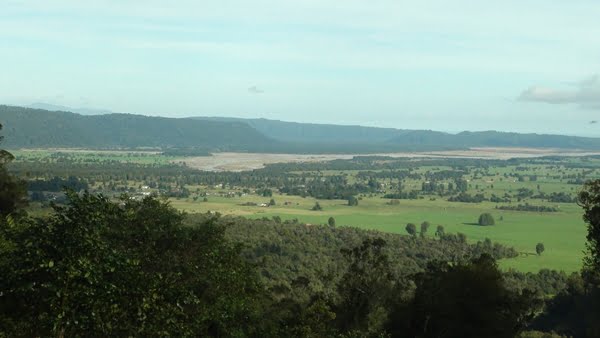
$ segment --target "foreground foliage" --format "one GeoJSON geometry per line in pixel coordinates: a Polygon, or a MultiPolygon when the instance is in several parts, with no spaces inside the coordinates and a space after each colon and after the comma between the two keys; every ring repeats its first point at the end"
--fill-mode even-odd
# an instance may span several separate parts
{"type": "Polygon", "coordinates": [[[150,198],[140,202],[125,200],[115,204],[102,197],[86,194],[80,195],[70,192],[68,207],[54,207],[54,213],[49,219],[9,219],[2,224],[0,235],[10,244],[4,253],[0,268],[3,277],[0,283],[0,320],[9,333],[30,336],[78,336],[92,331],[102,336],[204,335],[229,336],[250,333],[248,323],[256,315],[255,300],[261,290],[253,270],[239,258],[239,248],[226,242],[223,237],[223,229],[208,222],[196,227],[183,227],[181,214],[163,202],[150,198]]]}
{"type": "Polygon", "coordinates": [[[587,245],[587,254],[584,260],[584,267],[581,274],[574,275],[568,280],[567,287],[558,294],[555,298],[550,301],[546,310],[538,319],[535,325],[539,327],[550,328],[565,335],[577,337],[600,337],[600,331],[600,197],[600,180],[587,182],[579,195],[579,202],[584,211],[583,217],[588,226],[587,245]]]}
{"type": "MultiPolygon", "coordinates": [[[[247,250],[227,240],[226,228],[218,217],[207,217],[184,226],[184,216],[164,202],[152,197],[137,201],[125,198],[113,203],[100,195],[68,193],[68,205],[55,208],[49,218],[5,217],[0,225],[0,237],[4,243],[0,268],[3,277],[0,282],[0,322],[6,336],[77,336],[92,332],[105,336],[329,336],[341,334],[367,335],[394,334],[396,328],[407,328],[416,334],[422,331],[420,316],[431,316],[439,311],[450,313],[458,301],[478,298],[480,303],[471,305],[486,308],[477,312],[486,318],[496,318],[503,313],[510,314],[503,325],[516,333],[523,328],[531,311],[532,293],[508,290],[492,257],[486,254],[475,260],[467,259],[430,266],[422,272],[407,275],[406,271],[420,271],[419,261],[403,260],[404,267],[393,264],[390,257],[400,257],[385,239],[342,231],[347,235],[356,236],[357,246],[339,250],[336,259],[344,262],[337,271],[332,263],[327,271],[304,269],[308,276],[298,274],[288,283],[268,263],[260,274],[271,273],[269,278],[258,278],[247,250]],[[427,305],[423,297],[448,278],[457,278],[457,283],[471,283],[476,298],[466,296],[463,288],[453,288],[450,283],[444,292],[447,302],[427,305]],[[489,273],[490,278],[471,278],[483,272],[489,273]]],[[[470,320],[465,317],[452,320],[456,333],[493,333],[498,324],[481,322],[476,328],[464,324],[470,320]]],[[[476,249],[464,243],[450,241],[449,248],[476,249]]],[[[434,326],[429,326],[422,336],[435,336],[434,326]]],[[[290,224],[290,231],[311,227],[290,224]]],[[[430,325],[445,327],[448,323],[432,321],[430,325]]],[[[310,259],[322,259],[329,256],[313,255],[310,259]]],[[[256,256],[275,260],[275,255],[256,256]]]]}

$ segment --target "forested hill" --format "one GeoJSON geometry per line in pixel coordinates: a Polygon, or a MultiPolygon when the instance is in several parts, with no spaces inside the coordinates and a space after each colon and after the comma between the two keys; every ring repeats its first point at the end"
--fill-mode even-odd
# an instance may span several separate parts
{"type": "Polygon", "coordinates": [[[410,130],[357,126],[287,122],[278,120],[213,117],[193,117],[193,119],[212,121],[243,122],[248,124],[268,137],[281,141],[296,143],[349,144],[377,145],[384,149],[437,149],[456,149],[474,147],[521,147],[554,148],[600,150],[600,138],[592,138],[556,135],[510,133],[493,131],[473,132],[466,131],[456,134],[427,130],[410,130]]]}
{"type": "Polygon", "coordinates": [[[0,106],[0,123],[4,125],[5,147],[80,147],[103,148],[136,147],[201,147],[213,150],[246,150],[258,151],[274,142],[244,123],[230,122],[217,122],[123,114],[116,114],[85,116],[68,112],[25,108],[9,106],[0,106]]]}
{"type": "Polygon", "coordinates": [[[579,137],[559,135],[537,134],[525,134],[493,131],[471,132],[466,131],[456,134],[449,134],[438,132],[406,132],[390,140],[392,144],[401,144],[418,143],[424,146],[444,144],[455,147],[523,147],[546,148],[583,149],[592,150],[600,150],[600,138],[579,137]]]}
{"type": "Polygon", "coordinates": [[[191,117],[194,119],[211,121],[232,122],[239,122],[246,123],[265,135],[278,140],[290,142],[309,143],[327,143],[342,144],[352,142],[358,143],[377,144],[385,143],[404,132],[398,129],[357,126],[306,123],[288,122],[276,120],[262,119],[251,119],[220,117],[191,117]]]}
{"type": "Polygon", "coordinates": [[[262,119],[215,118],[198,117],[190,118],[169,118],[117,113],[88,116],[67,112],[0,105],[0,123],[4,125],[3,133],[6,138],[6,148],[41,148],[64,147],[107,148],[137,148],[144,147],[167,148],[195,148],[207,151],[230,151],[292,153],[380,153],[400,151],[423,151],[453,149],[463,149],[471,147],[528,147],[600,150],[600,138],[591,138],[551,135],[505,133],[492,131],[484,132],[465,132],[454,134],[432,131],[300,123],[296,123],[262,119]]]}

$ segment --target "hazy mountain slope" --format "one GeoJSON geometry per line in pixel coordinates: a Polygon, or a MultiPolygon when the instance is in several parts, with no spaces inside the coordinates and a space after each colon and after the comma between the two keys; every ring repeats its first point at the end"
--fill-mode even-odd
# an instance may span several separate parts
{"type": "Polygon", "coordinates": [[[10,106],[0,106],[0,121],[4,126],[5,146],[9,148],[85,147],[90,148],[129,148],[150,147],[165,148],[174,147],[197,148],[208,151],[237,151],[291,153],[365,153],[459,149],[474,147],[535,147],[600,150],[600,139],[567,136],[507,133],[491,131],[483,132],[465,132],[454,134],[432,131],[381,128],[293,123],[260,119],[210,118],[170,118],[125,114],[113,114],[86,116],[62,111],[52,111],[10,106]]]}
{"type": "Polygon", "coordinates": [[[0,123],[4,124],[5,147],[83,147],[106,148],[131,147],[200,147],[224,150],[258,150],[274,142],[244,123],[189,120],[126,114],[114,114],[91,116],[85,116],[67,112],[53,111],[7,106],[0,106],[0,123]]]}
{"type": "Polygon", "coordinates": [[[491,131],[477,132],[463,132],[455,134],[426,130],[405,130],[389,128],[383,128],[287,122],[275,120],[210,117],[193,117],[197,119],[212,121],[231,121],[247,123],[268,137],[282,141],[297,143],[324,144],[332,145],[337,144],[355,145],[371,148],[376,145],[383,151],[398,149],[418,150],[439,149],[452,149],[474,147],[527,147],[554,148],[600,150],[600,138],[592,138],[556,135],[524,134],[491,131]]]}
{"type": "Polygon", "coordinates": [[[376,144],[384,143],[388,140],[402,133],[399,129],[356,126],[287,122],[278,120],[260,119],[227,118],[221,117],[192,117],[195,119],[213,121],[245,122],[268,137],[287,142],[312,143],[345,144],[343,143],[376,144]]]}
{"type": "Polygon", "coordinates": [[[51,111],[58,111],[71,112],[83,115],[94,115],[113,114],[116,112],[104,109],[86,108],[74,108],[65,106],[50,104],[41,102],[37,102],[26,106],[26,108],[41,109],[51,111]]]}
{"type": "Polygon", "coordinates": [[[416,131],[414,132],[407,132],[388,140],[394,144],[411,144],[416,143],[426,146],[431,146],[444,145],[452,147],[524,147],[547,148],[581,149],[592,150],[600,150],[600,138],[592,138],[556,135],[532,134],[524,134],[492,131],[474,132],[463,132],[456,134],[450,134],[428,131],[429,132],[416,131]]]}
{"type": "Polygon", "coordinates": [[[491,131],[486,131],[482,132],[462,132],[456,135],[462,144],[477,144],[481,146],[492,146],[515,147],[523,146],[534,147],[567,148],[575,148],[600,150],[600,138],[578,137],[560,135],[538,134],[524,134],[503,132],[491,131]]]}

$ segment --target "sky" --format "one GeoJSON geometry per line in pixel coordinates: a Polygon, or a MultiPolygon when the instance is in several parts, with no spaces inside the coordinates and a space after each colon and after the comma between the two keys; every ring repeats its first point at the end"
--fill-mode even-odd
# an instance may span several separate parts
{"type": "Polygon", "coordinates": [[[1,0],[0,5],[0,104],[28,105],[36,102],[169,117],[220,116],[275,119],[301,122],[347,124],[456,132],[466,130],[494,130],[592,136],[600,137],[600,89],[600,1],[504,0],[500,1],[308,0],[179,0],[175,1],[139,0],[23,0],[1,0]]]}

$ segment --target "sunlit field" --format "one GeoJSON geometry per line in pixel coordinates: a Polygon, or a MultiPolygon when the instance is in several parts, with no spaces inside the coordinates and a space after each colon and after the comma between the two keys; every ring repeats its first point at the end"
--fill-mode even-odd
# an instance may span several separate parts
{"type": "MultiPolygon", "coordinates": [[[[279,216],[283,219],[297,219],[301,222],[312,224],[326,224],[329,217],[334,217],[338,226],[349,226],[395,233],[406,234],[405,225],[411,223],[419,224],[424,221],[428,221],[434,225],[443,225],[447,232],[460,232],[466,234],[468,239],[472,241],[482,240],[486,238],[514,247],[522,253],[521,257],[500,261],[502,268],[513,268],[523,271],[537,271],[543,268],[562,270],[569,272],[580,269],[584,248],[586,228],[581,218],[580,208],[574,204],[562,204],[560,212],[548,213],[501,211],[495,209],[495,204],[489,202],[478,204],[447,202],[440,199],[434,201],[426,200],[402,200],[399,205],[387,205],[388,200],[377,197],[366,197],[359,201],[359,205],[354,207],[347,206],[346,200],[319,200],[322,211],[310,211],[316,199],[293,196],[274,195],[275,207],[241,206],[245,202],[268,203],[270,198],[251,196],[226,198],[220,197],[208,197],[208,202],[172,199],[173,206],[189,212],[203,212],[214,211],[224,214],[231,214],[254,218],[279,216]],[[484,212],[490,212],[496,218],[496,225],[484,227],[476,225],[479,215],[484,212]],[[539,256],[535,254],[535,247],[538,242],[544,243],[546,251],[539,256]],[[283,204],[291,201],[290,205],[283,204]]],[[[428,236],[433,236],[435,230],[430,228],[428,236]]]]}

